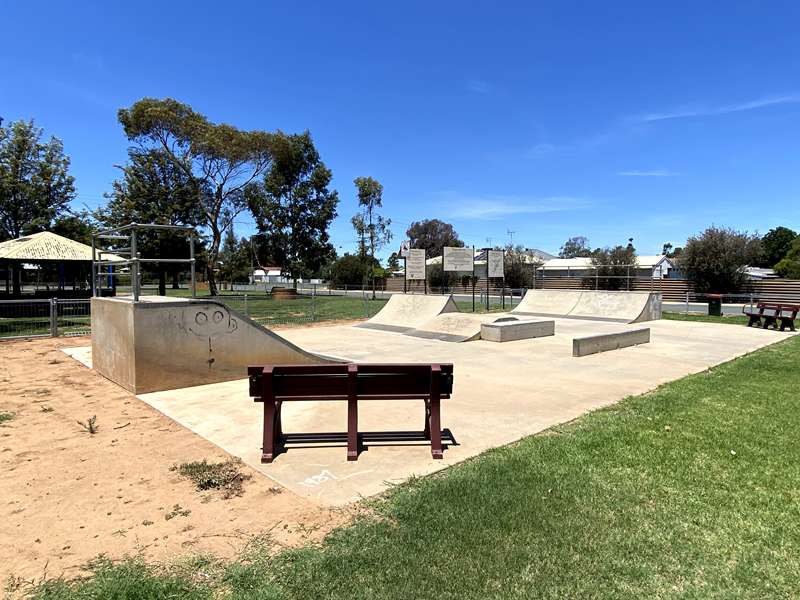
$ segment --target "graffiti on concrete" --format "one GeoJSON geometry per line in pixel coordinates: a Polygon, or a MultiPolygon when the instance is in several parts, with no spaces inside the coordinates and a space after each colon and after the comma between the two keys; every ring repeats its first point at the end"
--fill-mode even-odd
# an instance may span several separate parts
{"type": "Polygon", "coordinates": [[[184,311],[188,317],[186,320],[186,329],[193,334],[199,337],[204,337],[210,339],[235,332],[238,328],[238,322],[225,307],[214,305],[208,305],[184,311]]]}

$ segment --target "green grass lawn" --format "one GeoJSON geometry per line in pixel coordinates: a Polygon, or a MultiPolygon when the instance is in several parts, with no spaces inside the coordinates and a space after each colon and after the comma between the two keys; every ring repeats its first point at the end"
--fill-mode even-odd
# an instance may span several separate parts
{"type": "Polygon", "coordinates": [[[282,552],[273,557],[258,549],[232,563],[201,559],[168,566],[147,566],[135,560],[100,564],[94,578],[75,583],[53,582],[37,588],[36,598],[293,598],[739,598],[791,598],[800,596],[800,397],[800,338],[793,338],[727,364],[680,380],[503,448],[493,450],[435,476],[409,481],[373,504],[375,513],[331,534],[322,545],[282,552]]]}
{"type": "Polygon", "coordinates": [[[663,312],[661,318],[668,320],[675,320],[700,322],[719,323],[743,325],[747,325],[748,321],[748,317],[740,314],[734,315],[727,315],[719,317],[702,314],[690,314],[667,312],[663,312]]]}

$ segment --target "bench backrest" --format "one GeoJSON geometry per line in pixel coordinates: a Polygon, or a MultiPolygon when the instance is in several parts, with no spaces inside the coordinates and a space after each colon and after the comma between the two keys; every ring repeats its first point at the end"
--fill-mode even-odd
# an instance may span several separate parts
{"type": "Polygon", "coordinates": [[[360,399],[424,399],[430,397],[434,370],[438,367],[439,398],[449,398],[452,392],[453,378],[453,364],[354,364],[293,365],[248,366],[250,396],[261,397],[264,393],[264,377],[268,378],[268,388],[276,400],[304,399],[335,400],[346,400],[352,392],[360,399]]]}
{"type": "Polygon", "coordinates": [[[789,318],[794,319],[800,311],[800,305],[789,305],[783,304],[785,305],[781,305],[781,316],[785,318],[789,318]]]}

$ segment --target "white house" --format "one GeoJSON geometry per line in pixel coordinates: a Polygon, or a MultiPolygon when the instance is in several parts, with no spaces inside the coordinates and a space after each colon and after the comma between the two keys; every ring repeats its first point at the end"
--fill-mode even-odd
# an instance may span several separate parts
{"type": "MultiPolygon", "coordinates": [[[[546,261],[537,271],[537,277],[581,277],[591,275],[594,271],[591,258],[586,257],[570,258],[571,259],[555,258],[546,261]]],[[[675,263],[666,256],[662,255],[644,255],[636,257],[637,267],[631,271],[631,275],[637,277],[646,277],[656,279],[676,278],[679,274],[675,263]]]]}

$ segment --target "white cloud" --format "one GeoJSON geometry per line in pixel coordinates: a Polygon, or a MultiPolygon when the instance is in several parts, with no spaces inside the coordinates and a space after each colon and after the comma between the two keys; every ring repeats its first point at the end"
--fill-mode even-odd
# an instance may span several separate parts
{"type": "Polygon", "coordinates": [[[576,210],[586,208],[591,204],[585,199],[567,196],[556,196],[540,198],[530,198],[518,196],[499,195],[471,196],[450,192],[444,194],[444,202],[448,207],[448,214],[453,217],[467,219],[497,220],[516,215],[550,213],[576,210]]]}
{"type": "Polygon", "coordinates": [[[666,169],[656,169],[652,170],[629,170],[617,172],[617,175],[623,176],[642,177],[670,177],[679,175],[679,173],[666,169]]]}
{"type": "Polygon", "coordinates": [[[470,79],[467,83],[467,89],[472,92],[480,94],[488,94],[491,90],[492,86],[487,82],[483,80],[475,79],[470,79]]]}
{"type": "Polygon", "coordinates": [[[556,146],[552,144],[546,143],[538,143],[528,149],[525,153],[525,158],[539,158],[548,155],[552,153],[556,150],[556,146]]]}
{"type": "Polygon", "coordinates": [[[633,117],[632,121],[644,123],[675,119],[696,117],[715,116],[758,109],[773,106],[800,103],[800,94],[790,94],[779,96],[769,96],[742,103],[712,107],[706,106],[691,106],[665,112],[644,114],[633,117]]]}

